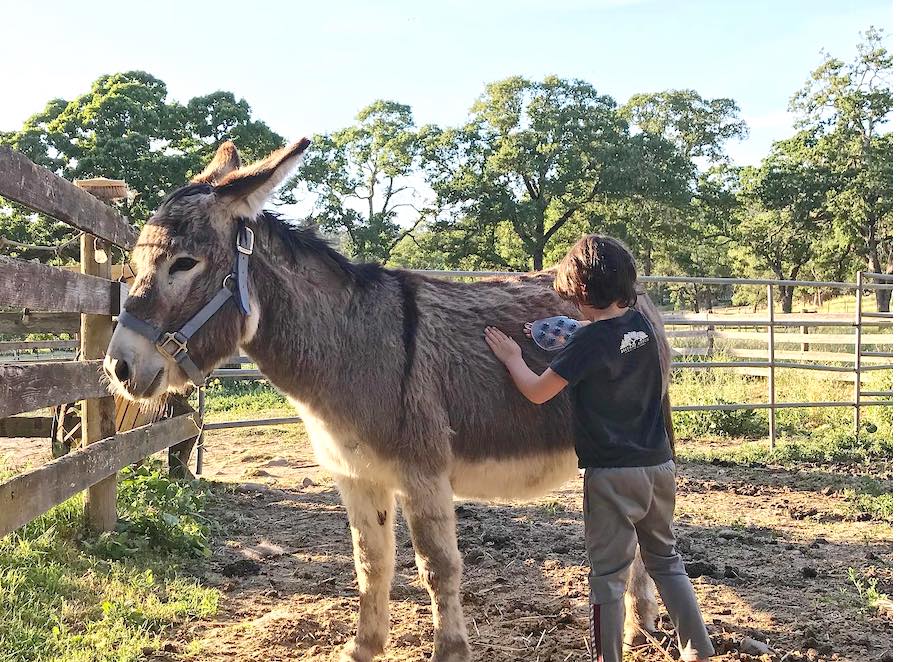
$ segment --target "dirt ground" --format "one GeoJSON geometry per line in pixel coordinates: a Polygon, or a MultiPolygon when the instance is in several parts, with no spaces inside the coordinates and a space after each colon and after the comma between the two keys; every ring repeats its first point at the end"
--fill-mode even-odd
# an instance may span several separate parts
{"type": "MultiPolygon", "coordinates": [[[[863,578],[875,577],[879,593],[892,594],[891,528],[888,524],[857,520],[839,492],[861,480],[855,467],[809,467],[794,471],[685,464],[679,467],[678,539],[721,660],[835,660],[855,662],[890,659],[892,612],[888,602],[867,609],[847,575],[851,567],[863,578]],[[740,653],[738,646],[748,637],[770,646],[769,654],[740,653]]],[[[221,589],[220,611],[214,620],[190,623],[171,635],[170,652],[156,660],[259,662],[297,660],[333,660],[356,626],[356,585],[348,524],[334,484],[317,466],[296,425],[275,429],[241,429],[207,433],[204,477],[226,485],[216,490],[209,516],[217,524],[213,554],[198,571],[204,581],[221,589]]],[[[459,542],[465,562],[462,596],[474,658],[483,662],[528,660],[560,662],[586,660],[586,581],[580,485],[576,478],[535,503],[457,503],[459,542]]],[[[428,660],[432,633],[428,596],[417,577],[410,540],[402,518],[398,516],[397,569],[392,591],[391,641],[383,660],[428,660]]],[[[658,641],[635,652],[634,659],[661,661],[679,658],[670,637],[661,635],[658,641]]],[[[890,481],[889,467],[874,470],[877,478],[890,481]]],[[[663,615],[662,632],[672,627],[663,615]]]]}

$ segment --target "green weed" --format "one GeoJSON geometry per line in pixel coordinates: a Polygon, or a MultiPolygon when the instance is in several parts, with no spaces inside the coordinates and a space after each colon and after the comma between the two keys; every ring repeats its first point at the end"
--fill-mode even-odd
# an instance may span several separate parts
{"type": "MultiPolygon", "coordinates": [[[[740,437],[747,438],[760,438],[766,435],[768,431],[768,423],[763,413],[758,410],[745,410],[719,410],[679,411],[673,412],[673,421],[677,434],[693,438],[708,436],[740,437]]],[[[719,397],[713,397],[705,404],[735,404],[719,397]]]]}
{"type": "Polygon", "coordinates": [[[863,578],[853,566],[848,569],[848,580],[856,590],[860,604],[862,610],[869,613],[877,613],[882,605],[890,604],[890,599],[887,595],[883,594],[878,591],[877,578],[873,577],[863,578]]]}
{"type": "Polygon", "coordinates": [[[875,520],[891,523],[893,514],[893,495],[890,487],[886,487],[880,482],[864,476],[857,478],[853,488],[846,488],[842,491],[842,495],[847,502],[851,514],[858,515],[866,515],[875,520]]]}
{"type": "Polygon", "coordinates": [[[275,410],[293,411],[291,407],[283,395],[265,381],[255,380],[233,380],[221,381],[215,378],[206,385],[206,412],[213,415],[223,413],[236,414],[275,410]]]}
{"type": "Polygon", "coordinates": [[[120,474],[121,479],[118,488],[118,503],[119,521],[116,532],[104,533],[95,540],[85,544],[91,552],[106,558],[119,558],[148,550],[163,554],[173,553],[194,556],[208,556],[209,523],[202,514],[209,493],[201,481],[184,482],[170,480],[161,462],[154,462],[126,468],[120,474]]]}
{"type": "Polygon", "coordinates": [[[849,431],[830,430],[815,438],[782,439],[777,442],[774,451],[770,449],[767,441],[749,442],[723,448],[708,448],[688,447],[680,449],[678,453],[681,460],[740,466],[792,465],[808,463],[832,464],[856,464],[890,460],[892,456],[892,438],[862,430],[859,440],[849,431]]]}
{"type": "Polygon", "coordinates": [[[95,538],[85,535],[82,497],[75,497],[0,540],[0,662],[133,662],[160,648],[165,630],[185,620],[210,616],[217,611],[218,594],[182,572],[189,557],[206,547],[196,533],[202,529],[202,495],[195,498],[183,494],[197,486],[170,483],[156,465],[125,471],[119,486],[119,511],[122,515],[122,526],[115,534],[95,538]]]}
{"type": "Polygon", "coordinates": [[[565,512],[566,510],[565,504],[555,499],[554,500],[538,502],[536,508],[547,515],[558,515],[565,512]]]}

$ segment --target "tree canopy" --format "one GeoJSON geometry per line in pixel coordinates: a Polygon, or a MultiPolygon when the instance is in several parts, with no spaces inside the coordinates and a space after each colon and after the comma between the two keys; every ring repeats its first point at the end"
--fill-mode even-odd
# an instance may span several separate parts
{"type": "MultiPolygon", "coordinates": [[[[237,100],[232,93],[221,91],[191,99],[185,104],[169,101],[166,83],[145,72],[134,71],[102,76],[95,81],[88,92],[70,101],[53,98],[42,110],[28,119],[20,130],[0,136],[0,141],[24,153],[35,162],[68,179],[80,179],[100,176],[125,180],[138,195],[127,207],[128,216],[138,222],[145,220],[156,207],[163,196],[201,170],[220,142],[227,138],[233,140],[245,159],[251,160],[262,157],[283,144],[283,140],[264,123],[252,118],[249,104],[244,100],[237,100]]],[[[13,234],[30,243],[53,240],[44,231],[17,221],[1,225],[3,235],[13,234]]]]}

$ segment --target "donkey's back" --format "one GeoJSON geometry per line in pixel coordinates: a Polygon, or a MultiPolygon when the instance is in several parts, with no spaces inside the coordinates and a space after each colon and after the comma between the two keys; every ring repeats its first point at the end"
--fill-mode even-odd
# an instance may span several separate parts
{"type": "MultiPolygon", "coordinates": [[[[546,369],[554,355],[537,347],[523,332],[524,322],[557,315],[581,316],[576,307],[558,297],[552,288],[553,272],[541,272],[523,276],[493,279],[467,284],[426,278],[417,289],[421,313],[419,347],[440,362],[440,394],[451,427],[452,485],[459,496],[483,498],[525,498],[545,493],[576,473],[570,396],[568,390],[542,405],[535,405],[519,393],[503,365],[495,358],[483,339],[485,326],[496,326],[519,343],[526,363],[539,374],[546,369]]],[[[669,356],[660,317],[647,296],[640,296],[637,307],[646,315],[657,332],[662,352],[663,371],[667,373],[669,356]]]]}
{"type": "Polygon", "coordinates": [[[435,357],[440,365],[433,387],[439,389],[449,423],[452,454],[451,481],[456,495],[473,498],[523,498],[545,493],[576,473],[570,398],[567,391],[543,405],[535,405],[519,393],[502,364],[494,357],[484,340],[484,328],[492,324],[520,343],[526,363],[537,372],[544,372],[553,355],[539,348],[523,333],[524,322],[556,315],[579,316],[577,309],[560,299],[552,289],[552,275],[546,272],[517,277],[491,279],[475,283],[460,283],[426,278],[417,289],[420,313],[417,357],[435,357]]]}

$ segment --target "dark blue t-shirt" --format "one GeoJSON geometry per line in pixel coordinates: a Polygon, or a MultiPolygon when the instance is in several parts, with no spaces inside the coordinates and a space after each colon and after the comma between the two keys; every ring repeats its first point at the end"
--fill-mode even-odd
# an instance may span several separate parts
{"type": "Polygon", "coordinates": [[[580,468],[654,466],[673,459],[661,405],[662,379],[657,341],[647,319],[635,309],[629,309],[625,314],[613,319],[596,321],[577,330],[549,367],[567,381],[573,395],[576,450],[580,468]]]}

